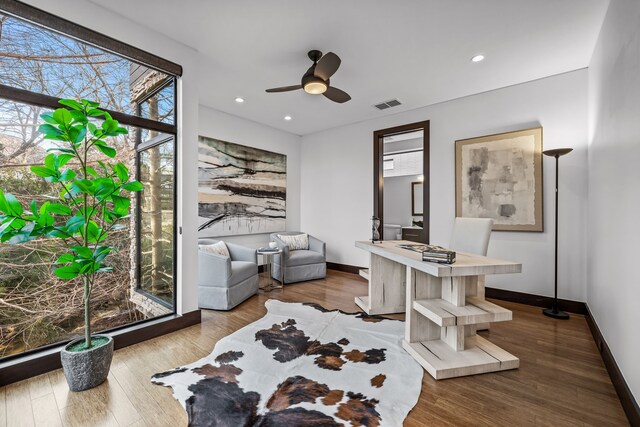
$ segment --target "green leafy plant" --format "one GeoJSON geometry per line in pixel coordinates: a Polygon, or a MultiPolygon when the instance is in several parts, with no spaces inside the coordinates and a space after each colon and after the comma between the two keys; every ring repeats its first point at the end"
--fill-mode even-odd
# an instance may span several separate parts
{"type": "Polygon", "coordinates": [[[130,208],[130,195],[126,192],[137,192],[143,189],[142,184],[131,178],[128,169],[122,162],[110,163],[95,159],[99,157],[115,158],[117,151],[108,145],[106,138],[129,133],[109,113],[100,109],[98,103],[85,100],[62,99],[58,102],[68,108],[58,108],[51,114],[44,114],[40,117],[46,122],[37,129],[48,140],[57,141],[56,147],[49,149],[42,165],[30,167],[33,173],[59,188],[59,198],[54,201],[46,201],[39,206],[34,200],[26,209],[15,196],[4,192],[0,188],[0,242],[19,243],[40,238],[58,238],[64,245],[56,261],[55,275],[64,280],[82,279],[84,290],[85,348],[91,348],[91,294],[97,274],[113,271],[104,262],[113,248],[104,243],[110,231],[120,226],[118,221],[128,216],[130,208]]]}

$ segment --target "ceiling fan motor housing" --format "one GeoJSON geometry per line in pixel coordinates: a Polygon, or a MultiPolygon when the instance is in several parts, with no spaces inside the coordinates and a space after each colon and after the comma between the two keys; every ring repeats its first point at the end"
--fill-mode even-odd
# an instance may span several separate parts
{"type": "Polygon", "coordinates": [[[307,71],[303,76],[301,82],[304,91],[310,94],[321,94],[325,92],[329,86],[329,82],[319,77],[315,76],[315,71],[317,64],[318,60],[322,57],[322,52],[318,50],[312,50],[308,52],[308,56],[314,63],[307,71]]]}

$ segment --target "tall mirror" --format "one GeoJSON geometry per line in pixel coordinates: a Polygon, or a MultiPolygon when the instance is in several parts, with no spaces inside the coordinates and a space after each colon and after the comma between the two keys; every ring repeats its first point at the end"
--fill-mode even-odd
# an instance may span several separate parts
{"type": "MultiPolygon", "coordinates": [[[[374,204],[377,202],[377,216],[381,219],[381,236],[383,240],[408,240],[423,243],[428,243],[428,177],[428,149],[428,122],[422,122],[411,125],[378,131],[374,135],[374,143],[377,143],[378,149],[374,149],[374,160],[379,166],[377,172],[377,182],[375,183],[374,204]]],[[[374,214],[376,209],[374,205],[374,214]]]]}

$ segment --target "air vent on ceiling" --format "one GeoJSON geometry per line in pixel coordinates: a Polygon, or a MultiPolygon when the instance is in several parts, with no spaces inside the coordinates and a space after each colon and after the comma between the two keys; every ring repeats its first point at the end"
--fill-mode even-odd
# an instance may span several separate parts
{"type": "Polygon", "coordinates": [[[396,99],[392,99],[392,100],[387,101],[374,105],[374,107],[380,110],[384,110],[393,107],[400,105],[402,105],[400,101],[396,99]]]}

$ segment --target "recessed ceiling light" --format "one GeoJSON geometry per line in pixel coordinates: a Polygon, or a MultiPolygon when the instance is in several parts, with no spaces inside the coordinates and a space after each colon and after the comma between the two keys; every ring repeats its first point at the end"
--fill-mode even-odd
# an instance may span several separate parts
{"type": "Polygon", "coordinates": [[[288,121],[292,120],[292,117],[290,115],[286,115],[285,117],[284,115],[284,120],[288,121]]]}
{"type": "Polygon", "coordinates": [[[473,62],[480,62],[484,60],[485,59],[484,55],[479,54],[472,57],[471,60],[473,62]]]}
{"type": "Polygon", "coordinates": [[[236,97],[235,100],[235,102],[239,103],[243,103],[244,102],[244,98],[240,97],[236,97]]]}

